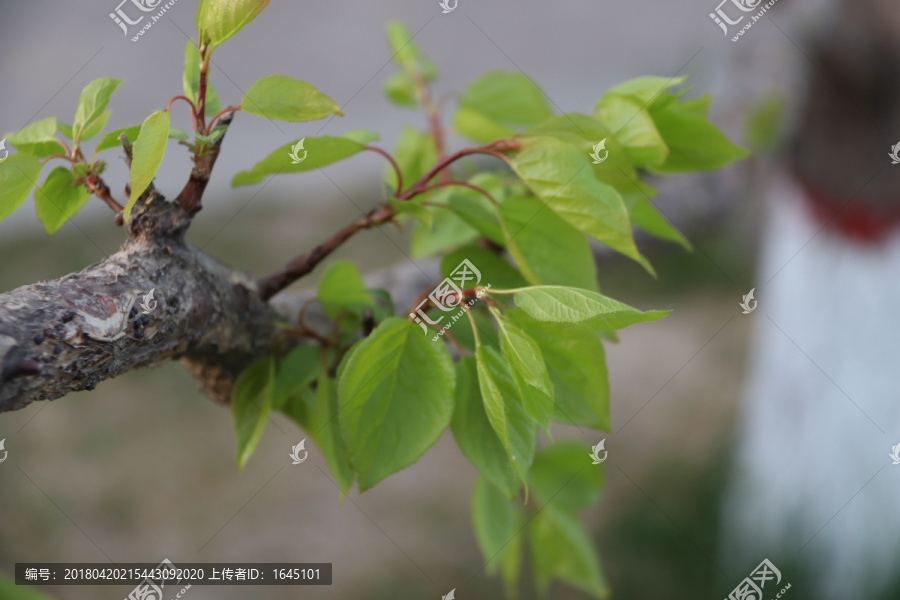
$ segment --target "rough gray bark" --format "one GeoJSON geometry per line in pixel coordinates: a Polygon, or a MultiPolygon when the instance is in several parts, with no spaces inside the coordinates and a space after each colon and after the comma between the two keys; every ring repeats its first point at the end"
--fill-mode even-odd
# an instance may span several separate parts
{"type": "Polygon", "coordinates": [[[259,297],[256,281],[245,274],[224,266],[186,243],[183,237],[191,218],[177,206],[152,191],[138,202],[128,226],[128,239],[118,252],[99,263],[57,280],[25,286],[0,295],[0,411],[17,410],[36,400],[51,400],[77,390],[93,389],[97,383],[136,368],[180,358],[200,381],[204,391],[219,402],[227,402],[234,377],[256,358],[271,351],[279,336],[278,313],[259,297]],[[147,315],[139,307],[143,296],[153,289],[157,307],[147,315]]]}

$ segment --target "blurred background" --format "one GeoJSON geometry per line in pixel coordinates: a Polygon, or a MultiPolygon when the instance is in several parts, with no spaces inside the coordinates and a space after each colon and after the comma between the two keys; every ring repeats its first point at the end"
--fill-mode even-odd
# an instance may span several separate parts
{"type": "MultiPolygon", "coordinates": [[[[719,0],[562,1],[460,0],[456,11],[443,16],[436,0],[272,2],[260,17],[215,54],[212,80],[224,105],[239,103],[243,91],[262,75],[281,73],[309,81],[340,104],[346,116],[322,122],[288,125],[239,114],[231,128],[200,213],[187,237],[206,252],[255,275],[267,274],[380,201],[383,159],[366,154],[317,172],[276,178],[266,185],[230,190],[229,179],[282,144],[307,136],[372,128],[390,149],[402,125],[426,126],[420,113],[391,108],[381,88],[393,68],[382,27],[390,19],[404,20],[440,71],[436,94],[457,93],[484,70],[523,71],[541,86],[558,112],[588,112],[608,87],[638,75],[690,75],[690,97],[712,92],[711,118],[735,140],[754,149],[755,157],[717,173],[674,177],[652,183],[661,189],[656,204],[696,247],[689,253],[674,245],[643,240],[639,244],[660,275],[653,280],[637,265],[601,251],[599,279],[604,293],[640,308],[675,309],[665,320],[628,329],[608,348],[613,432],[554,429],[554,438],[576,438],[587,447],[606,437],[604,501],[586,515],[614,599],[723,598],[768,554],[792,585],[787,598],[814,598],[830,563],[799,543],[772,541],[751,557],[734,557],[748,530],[756,529],[753,512],[730,498],[740,486],[739,447],[752,437],[754,395],[746,393],[752,340],[767,336],[767,285],[805,244],[800,227],[763,269],[756,257],[774,218],[765,207],[779,204],[781,163],[810,103],[808,72],[823,71],[812,42],[834,24],[836,1],[781,0],[735,43],[709,18],[719,0]],[[744,316],[738,303],[752,287],[762,310],[744,316]]],[[[11,576],[16,562],[171,562],[249,561],[334,563],[334,583],[331,587],[191,588],[190,599],[438,598],[454,587],[459,600],[501,598],[501,581],[486,576],[470,523],[469,498],[476,475],[448,432],[415,466],[393,476],[362,496],[354,491],[343,502],[314,446],[306,463],[292,467],[287,453],[305,434],[276,414],[246,470],[237,472],[230,412],[202,396],[178,363],[126,374],[91,391],[0,416],[0,432],[10,456],[0,469],[0,574],[11,576]]],[[[11,132],[48,115],[69,123],[82,87],[100,76],[126,80],[113,97],[109,129],[136,125],[180,92],[184,47],[192,32],[196,0],[180,0],[134,44],[109,17],[118,0],[34,0],[0,5],[0,132],[11,132]]],[[[117,250],[124,235],[96,199],[51,239],[44,234],[30,200],[0,225],[0,291],[77,271],[117,250]]],[[[338,252],[368,271],[411,265],[406,233],[385,229],[360,234],[338,252]]],[[[181,189],[190,168],[186,149],[170,144],[156,187],[171,198],[181,189]]],[[[833,510],[822,512],[820,544],[840,544],[826,528],[841,528],[841,504],[868,493],[853,481],[831,492],[833,510]]],[[[858,469],[864,483],[887,457],[897,422],[892,413],[875,414],[877,456],[858,469]]],[[[101,600],[126,597],[130,587],[42,587],[61,600],[101,600]]],[[[128,172],[111,150],[105,179],[119,198],[128,172]]],[[[792,457],[790,446],[774,444],[766,459],[773,472],[792,457]]],[[[860,598],[900,598],[883,578],[860,598]]],[[[887,164],[885,144],[864,154],[873,173],[887,164]]],[[[745,503],[780,501],[752,486],[741,493],[745,503]]],[[[586,598],[572,588],[556,585],[551,598],[586,598]]],[[[173,127],[189,128],[188,114],[175,104],[173,127]]],[[[809,437],[803,443],[856,445],[857,441],[809,437]]],[[[817,472],[835,464],[815,464],[816,451],[806,447],[817,472]]],[[[878,502],[890,500],[894,485],[878,492],[878,502]]],[[[535,597],[527,577],[520,597],[535,597]]],[[[318,272],[295,287],[314,287],[318,272]]]]}

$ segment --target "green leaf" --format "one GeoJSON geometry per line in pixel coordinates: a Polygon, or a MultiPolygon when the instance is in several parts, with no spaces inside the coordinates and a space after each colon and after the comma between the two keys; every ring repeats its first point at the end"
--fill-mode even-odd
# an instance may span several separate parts
{"type": "Polygon", "coordinates": [[[537,428],[537,423],[527,415],[518,398],[519,392],[508,365],[502,356],[493,347],[482,345],[476,349],[476,358],[479,386],[487,416],[510,459],[517,476],[524,482],[534,454],[537,428]]]}
{"type": "Polygon", "coordinates": [[[497,316],[501,349],[515,381],[524,410],[541,427],[548,430],[553,410],[553,387],[541,351],[536,342],[517,326],[500,316],[497,316]]]}
{"type": "Polygon", "coordinates": [[[635,245],[627,210],[621,197],[615,188],[600,182],[594,176],[589,159],[573,146],[552,138],[523,138],[523,148],[512,160],[513,168],[535,193],[552,210],[574,227],[638,262],[652,272],[652,268],[640,254],[635,245]]]}
{"type": "MultiPolygon", "coordinates": [[[[398,21],[391,21],[386,26],[386,37],[394,55],[394,59],[410,77],[421,76],[427,82],[433,81],[437,75],[436,69],[431,61],[423,55],[417,45],[413,42],[412,37],[404,24],[398,21]]],[[[413,94],[418,93],[412,89],[413,94]]]]}
{"type": "Polygon", "coordinates": [[[535,496],[544,508],[549,504],[552,509],[571,513],[594,506],[599,502],[603,478],[600,466],[593,465],[590,456],[590,448],[586,445],[573,442],[560,442],[543,448],[537,452],[529,474],[529,482],[535,496]]]}
{"type": "Polygon", "coordinates": [[[245,112],[271,119],[292,122],[305,122],[321,119],[333,114],[342,115],[339,105],[308,83],[283,75],[270,75],[259,80],[247,91],[241,103],[241,107],[245,112]]]}
{"type": "Polygon", "coordinates": [[[292,396],[283,411],[311,435],[322,452],[342,492],[346,493],[351,487],[354,475],[345,444],[340,432],[338,415],[337,382],[323,375],[320,368],[318,372],[318,383],[315,393],[307,387],[299,394],[292,396]]]}
{"type": "Polygon", "coordinates": [[[399,201],[392,198],[388,200],[389,205],[398,213],[408,215],[415,219],[427,228],[432,228],[434,219],[433,214],[425,207],[414,201],[399,201]]]}
{"type": "Polygon", "coordinates": [[[342,137],[356,142],[363,145],[367,145],[380,139],[380,137],[378,133],[368,130],[352,130],[342,134],[342,137]]]}
{"type": "Polygon", "coordinates": [[[516,132],[513,128],[493,120],[481,112],[473,108],[462,106],[453,114],[453,127],[457,134],[479,143],[487,144],[500,139],[512,138],[516,132]]]}
{"type": "Polygon", "coordinates": [[[86,141],[92,139],[101,133],[105,127],[111,114],[111,111],[106,111],[89,123],[84,129],[81,134],[81,141],[86,141]]]}
{"type": "Polygon", "coordinates": [[[29,154],[12,154],[6,160],[0,163],[0,222],[18,208],[28,196],[35,184],[41,169],[41,166],[37,158],[29,154]]]}
{"type": "Polygon", "coordinates": [[[648,105],[654,101],[658,101],[667,96],[666,91],[672,88],[682,86],[687,80],[688,76],[674,77],[645,76],[629,80],[615,86],[607,91],[608,95],[630,96],[644,105],[648,105]]]}
{"type": "Polygon", "coordinates": [[[350,260],[342,259],[330,263],[323,272],[318,289],[318,298],[329,318],[335,320],[343,311],[349,311],[359,316],[365,309],[371,308],[376,304],[372,294],[367,291],[366,286],[356,266],[350,260]]]}
{"type": "Polygon", "coordinates": [[[609,594],[608,586],[603,579],[599,564],[599,557],[589,537],[580,523],[574,516],[554,510],[543,510],[535,515],[528,528],[533,570],[539,596],[546,595],[552,580],[558,578],[590,594],[596,598],[606,598],[609,594]]]}
{"type": "Polygon", "coordinates": [[[647,198],[639,198],[630,208],[630,217],[635,226],[656,237],[678,243],[688,250],[692,249],[690,242],[685,238],[681,232],[671,225],[647,198]]]}
{"type": "Polygon", "coordinates": [[[133,144],[136,140],[141,130],[141,125],[131,127],[118,129],[107,133],[96,147],[96,152],[98,152],[111,148],[123,146],[118,138],[124,133],[129,142],[133,144]]]}
{"type": "Polygon", "coordinates": [[[500,207],[500,214],[508,235],[505,245],[524,275],[533,285],[548,284],[567,285],[597,291],[597,280],[596,267],[590,246],[584,235],[536,198],[527,196],[508,198],[500,207]]]}
{"type": "MultiPolygon", "coordinates": [[[[432,136],[405,125],[401,131],[396,143],[393,155],[401,171],[405,187],[409,187],[420,179],[437,161],[436,147],[432,136]]],[[[398,186],[396,174],[392,166],[388,165],[385,172],[385,180],[390,188],[396,190],[398,186]]]]}
{"type": "Polygon", "coordinates": [[[394,105],[402,107],[415,106],[417,102],[417,89],[414,79],[406,71],[399,71],[391,75],[385,83],[384,90],[387,97],[394,105]]]}
{"type": "Polygon", "coordinates": [[[304,138],[304,149],[306,153],[306,158],[297,164],[293,164],[291,156],[295,143],[289,143],[279,148],[254,166],[251,170],[239,172],[232,180],[232,187],[255,184],[261,182],[269,175],[295,173],[313,170],[335,163],[350,157],[364,150],[364,144],[344,137],[323,136],[315,138],[304,138]]]}
{"type": "Polygon", "coordinates": [[[490,482],[499,489],[506,498],[513,499],[521,487],[521,483],[508,458],[506,451],[489,421],[482,401],[474,357],[469,356],[461,359],[456,366],[456,392],[455,407],[451,424],[453,434],[461,451],[482,474],[490,482]]]}
{"type": "Polygon", "coordinates": [[[497,209],[486,196],[479,192],[470,188],[453,186],[449,188],[450,192],[446,197],[446,202],[457,216],[479,232],[495,243],[502,245],[507,240],[497,215],[497,209]]]}
{"type": "Polygon", "coordinates": [[[591,165],[595,178],[602,182],[612,186],[620,193],[628,206],[630,200],[655,196],[655,190],[641,181],[629,157],[617,139],[605,125],[595,118],[577,113],[570,113],[554,117],[524,132],[522,137],[553,137],[574,146],[585,156],[590,156],[595,145],[604,142],[607,152],[605,160],[597,164],[591,159],[591,165]]]}
{"type": "Polygon", "coordinates": [[[57,127],[60,132],[67,138],[72,141],[74,134],[72,128],[72,126],[61,122],[57,122],[57,127]]]}
{"type": "Polygon", "coordinates": [[[453,270],[466,259],[476,265],[482,275],[481,285],[492,284],[493,287],[501,289],[512,289],[529,285],[519,272],[502,257],[494,252],[478,246],[470,245],[456,249],[444,256],[441,261],[441,273],[443,277],[449,277],[453,270]]]}
{"type": "Polygon", "coordinates": [[[617,330],[638,323],[658,320],[672,311],[641,311],[598,293],[576,288],[559,286],[537,286],[517,291],[515,295],[516,305],[533,318],[540,321],[571,323],[582,323],[596,330],[617,330]]]}
{"type": "Polygon", "coordinates": [[[665,110],[651,108],[650,113],[660,134],[670,150],[667,160],[661,165],[656,166],[652,169],[661,173],[674,173],[716,169],[747,156],[748,151],[731,143],[725,135],[714,125],[690,107],[675,103],[665,110]]]}
{"type": "Polygon", "coordinates": [[[479,478],[473,490],[472,499],[472,517],[477,540],[486,564],[485,568],[488,575],[493,575],[500,568],[503,572],[508,597],[514,597],[523,554],[523,532],[524,517],[522,509],[518,506],[509,502],[501,493],[484,478],[479,478]]]}
{"type": "Polygon", "coordinates": [[[309,390],[311,384],[321,373],[320,349],[315,346],[299,346],[286,356],[278,365],[270,402],[272,410],[282,410],[291,400],[300,396],[302,392],[309,390]]]}
{"type": "MultiPolygon", "coordinates": [[[[183,74],[183,85],[184,95],[192,101],[197,107],[199,96],[200,62],[200,56],[197,47],[193,41],[188,41],[185,51],[185,66],[183,74]]],[[[209,80],[209,72],[207,78],[207,87],[205,101],[205,114],[207,118],[213,117],[221,111],[221,105],[214,87],[209,80]]]]}
{"type": "MultiPolygon", "coordinates": [[[[479,233],[449,209],[428,206],[429,211],[433,213],[433,229],[428,228],[419,224],[413,229],[411,237],[411,252],[413,259],[437,253],[451,247],[463,245],[478,239],[479,233]]],[[[425,197],[430,201],[439,204],[446,204],[446,200],[453,191],[449,188],[441,188],[425,197]]]]}
{"type": "Polygon", "coordinates": [[[254,451],[263,432],[270,409],[271,394],[276,371],[275,362],[270,356],[255,362],[242,372],[235,384],[231,396],[231,409],[237,441],[237,466],[242,469],[254,451]]]}
{"type": "Polygon", "coordinates": [[[613,131],[616,139],[632,162],[639,167],[653,168],[662,164],[668,156],[670,150],[657,128],[653,118],[640,100],[627,96],[608,94],[601,98],[594,110],[594,114],[609,129],[613,131]]]}
{"type": "Polygon", "coordinates": [[[75,139],[81,139],[83,131],[96,119],[100,117],[108,105],[110,98],[122,81],[110,78],[100,78],[88,84],[82,91],[76,111],[72,128],[75,139]]]}
{"type": "Polygon", "coordinates": [[[69,169],[62,167],[56,167],[48,176],[44,183],[36,189],[35,196],[36,212],[48,234],[54,233],[86,203],[90,195],[83,185],[74,185],[75,177],[69,169]]]}
{"type": "Polygon", "coordinates": [[[202,41],[209,43],[211,49],[216,48],[234,35],[261,13],[264,8],[269,4],[269,0],[203,0],[198,7],[195,21],[202,41]]]}
{"type": "Polygon", "coordinates": [[[144,121],[139,134],[133,145],[133,158],[131,168],[131,192],[129,200],[124,210],[124,218],[127,223],[135,202],[146,190],[153,180],[162,162],[165,152],[169,133],[170,115],[165,111],[158,111],[153,113],[144,121]]]}
{"type": "Polygon", "coordinates": [[[64,153],[64,148],[55,137],[57,129],[56,117],[48,117],[27,126],[18,132],[8,135],[6,139],[19,151],[39,158],[43,158],[51,155],[64,153]]]}
{"type": "Polygon", "coordinates": [[[450,422],[453,410],[455,375],[452,360],[445,344],[433,343],[413,322],[393,316],[381,323],[355,350],[341,376],[338,390],[341,409],[340,416],[341,428],[359,483],[360,491],[365,491],[386,477],[414,463],[437,439],[450,422]]]}
{"type": "Polygon", "coordinates": [[[566,424],[590,427],[610,431],[611,427],[609,403],[609,386],[604,347],[599,333],[575,324],[544,322],[533,319],[517,308],[506,313],[506,317],[524,330],[539,346],[553,384],[554,392],[554,420],[566,424]]]}
{"type": "Polygon", "coordinates": [[[477,141],[484,143],[511,136],[514,132],[511,126],[520,125],[532,125],[549,118],[553,114],[543,93],[530,79],[521,73],[499,72],[489,72],[479,77],[468,87],[459,100],[459,110],[454,117],[454,125],[458,132],[477,141]]]}

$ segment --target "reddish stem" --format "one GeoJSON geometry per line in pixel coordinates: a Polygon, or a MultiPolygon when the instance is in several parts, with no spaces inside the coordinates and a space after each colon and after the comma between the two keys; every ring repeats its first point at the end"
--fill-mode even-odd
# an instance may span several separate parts
{"type": "Polygon", "coordinates": [[[399,195],[403,188],[403,180],[401,170],[395,159],[387,152],[380,148],[373,146],[366,146],[362,149],[375,152],[386,158],[394,169],[398,183],[394,195],[395,199],[399,195]]]}

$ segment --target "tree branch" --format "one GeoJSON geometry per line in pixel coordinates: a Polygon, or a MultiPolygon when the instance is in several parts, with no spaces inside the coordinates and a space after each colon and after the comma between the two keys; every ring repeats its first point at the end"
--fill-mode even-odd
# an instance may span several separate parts
{"type": "Polygon", "coordinates": [[[260,298],[255,282],[248,276],[221,264],[184,242],[183,235],[191,219],[175,205],[154,194],[138,202],[128,224],[129,238],[117,253],[86,269],[57,280],[26,286],[0,295],[0,411],[19,409],[34,401],[55,399],[73,391],[93,389],[99,382],[143,366],[179,357],[200,380],[204,391],[218,401],[227,403],[234,378],[252,361],[272,351],[280,335],[278,314],[260,298]],[[156,307],[148,300],[149,315],[139,306],[152,289],[156,307]]]}
{"type": "Polygon", "coordinates": [[[302,255],[293,260],[280,271],[261,279],[259,283],[259,292],[263,300],[267,300],[297,280],[310,272],[332,252],[359,231],[380,225],[392,219],[395,215],[395,211],[389,207],[373,210],[336,233],[329,239],[302,255]]]}
{"type": "Polygon", "coordinates": [[[234,112],[221,116],[220,125],[226,128],[222,135],[208,151],[194,158],[194,166],[188,181],[178,196],[177,201],[179,205],[187,214],[192,216],[201,210],[202,206],[201,200],[210,177],[213,168],[220,152],[221,146],[228,128],[232,120],[234,112]]]}

